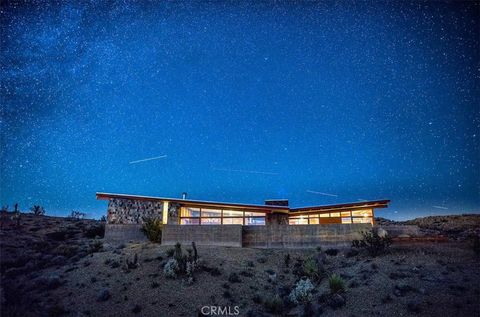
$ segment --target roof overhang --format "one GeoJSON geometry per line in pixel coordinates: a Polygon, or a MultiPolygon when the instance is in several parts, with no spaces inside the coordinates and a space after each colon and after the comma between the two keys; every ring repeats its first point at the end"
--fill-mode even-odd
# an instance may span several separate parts
{"type": "Polygon", "coordinates": [[[178,203],[183,206],[198,207],[209,207],[243,209],[263,211],[264,212],[269,213],[273,212],[288,213],[289,210],[288,207],[280,206],[261,205],[221,202],[194,200],[183,199],[163,197],[148,196],[124,194],[97,192],[96,197],[98,200],[121,199],[139,200],[152,201],[165,201],[178,203]]]}
{"type": "Polygon", "coordinates": [[[387,208],[390,200],[376,200],[372,201],[363,201],[359,202],[349,203],[330,205],[314,206],[295,208],[290,208],[290,214],[295,215],[306,214],[311,213],[326,212],[348,210],[355,210],[369,208],[373,209],[376,208],[387,208]]]}

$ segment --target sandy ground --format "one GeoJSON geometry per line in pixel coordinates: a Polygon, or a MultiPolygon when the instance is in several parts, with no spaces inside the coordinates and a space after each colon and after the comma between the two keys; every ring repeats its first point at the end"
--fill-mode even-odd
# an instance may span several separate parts
{"type": "MultiPolygon", "coordinates": [[[[150,243],[119,245],[103,243],[103,249],[93,253],[87,248],[93,241],[82,236],[81,232],[57,244],[74,246],[76,251],[63,259],[44,263],[37,267],[29,263],[43,257],[47,251],[28,251],[35,248],[51,223],[50,230],[56,230],[57,226],[88,226],[92,223],[68,222],[55,223],[56,218],[41,217],[43,231],[33,237],[29,229],[32,225],[37,226],[38,220],[34,219],[20,229],[2,229],[1,235],[2,259],[2,316],[198,316],[202,306],[222,306],[239,307],[239,316],[270,316],[264,304],[265,300],[279,294],[288,294],[300,278],[292,272],[296,260],[318,255],[319,251],[314,249],[296,250],[275,250],[217,247],[198,247],[201,263],[208,269],[196,271],[194,284],[189,285],[185,277],[170,279],[164,277],[163,266],[168,259],[166,252],[170,247],[150,243]],[[19,261],[20,268],[12,267],[12,258],[15,254],[19,259],[21,254],[30,254],[30,261],[19,261]],[[139,266],[128,271],[125,264],[127,259],[132,260],[137,253],[139,266]],[[228,281],[232,272],[238,273],[240,282],[228,281]],[[283,261],[287,252],[291,257],[291,264],[287,267],[283,261]],[[216,274],[210,268],[217,268],[220,274],[216,274]]],[[[480,316],[480,257],[475,254],[468,243],[457,242],[393,246],[388,254],[373,258],[364,253],[347,257],[348,250],[340,250],[336,256],[326,255],[326,274],[339,273],[346,281],[347,289],[342,295],[346,304],[334,310],[325,299],[329,291],[327,278],[321,279],[315,286],[313,304],[315,315],[337,316],[480,316]]],[[[291,316],[303,316],[302,306],[284,308],[278,315],[291,316]]],[[[59,246],[49,241],[52,246],[48,251],[57,250],[59,246]]]]}

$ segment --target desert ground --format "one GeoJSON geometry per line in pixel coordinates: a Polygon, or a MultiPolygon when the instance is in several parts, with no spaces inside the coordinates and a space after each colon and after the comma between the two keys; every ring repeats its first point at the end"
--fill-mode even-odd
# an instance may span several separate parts
{"type": "MultiPolygon", "coordinates": [[[[164,273],[164,266],[172,255],[172,247],[147,242],[118,244],[110,243],[101,238],[103,224],[95,220],[80,220],[23,214],[18,224],[10,219],[8,214],[3,216],[0,232],[1,316],[202,316],[202,306],[229,307],[233,316],[237,305],[240,316],[480,316],[480,257],[475,251],[469,237],[480,232],[480,215],[441,217],[411,221],[430,234],[448,236],[448,242],[424,242],[393,244],[387,253],[374,257],[362,250],[350,249],[258,249],[198,246],[199,262],[192,281],[181,275],[174,278],[167,278],[164,273]],[[310,278],[314,287],[309,304],[293,304],[289,296],[298,281],[304,277],[303,266],[308,258],[314,259],[321,269],[318,275],[310,278]],[[333,295],[330,290],[328,277],[337,273],[345,282],[345,290],[333,295]]],[[[181,246],[185,253],[192,246],[181,246]]]]}

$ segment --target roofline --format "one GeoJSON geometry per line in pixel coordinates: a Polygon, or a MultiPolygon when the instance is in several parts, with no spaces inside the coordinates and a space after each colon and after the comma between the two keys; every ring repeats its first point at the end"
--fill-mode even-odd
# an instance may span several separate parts
{"type": "Polygon", "coordinates": [[[287,211],[289,210],[288,206],[261,205],[236,203],[222,202],[195,200],[184,199],[163,197],[149,196],[126,194],[98,192],[96,194],[96,198],[100,200],[104,200],[112,198],[134,199],[147,200],[154,200],[174,202],[192,205],[215,206],[225,206],[240,207],[254,209],[287,211]]]}
{"type": "Polygon", "coordinates": [[[290,211],[294,213],[306,211],[330,210],[334,209],[357,208],[367,207],[384,208],[388,207],[389,200],[386,199],[382,200],[378,200],[366,201],[346,203],[330,205],[311,206],[295,208],[291,208],[290,211]]]}

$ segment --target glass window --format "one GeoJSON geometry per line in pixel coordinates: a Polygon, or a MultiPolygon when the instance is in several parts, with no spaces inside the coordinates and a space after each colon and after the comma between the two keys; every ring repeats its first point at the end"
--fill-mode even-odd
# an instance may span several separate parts
{"type": "Polygon", "coordinates": [[[198,208],[186,207],[182,207],[181,210],[181,217],[200,217],[200,209],[198,208]]]}
{"type": "Polygon", "coordinates": [[[361,217],[357,218],[353,218],[353,223],[372,223],[372,218],[368,217],[361,217]]]}
{"type": "Polygon", "coordinates": [[[253,212],[245,211],[245,217],[249,216],[254,217],[265,217],[265,213],[259,212],[253,212]]]}
{"type": "Polygon", "coordinates": [[[309,218],[309,224],[319,224],[319,218],[317,217],[315,218],[309,218]]]}
{"type": "Polygon", "coordinates": [[[250,218],[245,218],[245,225],[265,225],[265,217],[252,217],[250,218]]]}
{"type": "Polygon", "coordinates": [[[223,210],[223,216],[226,217],[243,217],[243,211],[231,210],[223,210]]]}
{"type": "Polygon", "coordinates": [[[347,218],[342,218],[342,224],[347,224],[352,223],[351,217],[345,217],[347,218]]]}
{"type": "Polygon", "coordinates": [[[322,213],[321,212],[320,217],[330,217],[329,213],[322,213]]]}
{"type": "Polygon", "coordinates": [[[289,219],[289,224],[296,225],[308,225],[308,218],[304,217],[301,217],[297,218],[293,218],[289,219]]]}
{"type": "Polygon", "coordinates": [[[181,218],[180,220],[180,224],[185,225],[199,225],[199,218],[181,218]]]}
{"type": "Polygon", "coordinates": [[[345,211],[347,212],[341,212],[341,216],[344,217],[350,217],[351,215],[350,211],[345,211]]]}
{"type": "Polygon", "coordinates": [[[221,217],[221,210],[211,209],[206,209],[202,208],[201,213],[202,218],[205,217],[221,217]]]}
{"type": "Polygon", "coordinates": [[[356,210],[352,211],[352,216],[361,217],[371,217],[372,215],[372,210],[370,209],[366,209],[364,210],[356,210]]]}
{"type": "Polygon", "coordinates": [[[221,223],[221,218],[201,218],[201,225],[220,225],[221,223]]]}
{"type": "Polygon", "coordinates": [[[243,225],[243,218],[223,218],[223,224],[226,225],[230,225],[234,224],[239,225],[243,225]]]}
{"type": "Polygon", "coordinates": [[[310,218],[318,218],[318,214],[312,214],[307,216],[310,218]]]}
{"type": "Polygon", "coordinates": [[[340,217],[340,213],[338,212],[334,213],[330,213],[330,217],[340,217]]]}

